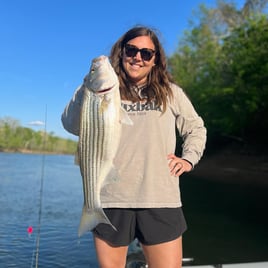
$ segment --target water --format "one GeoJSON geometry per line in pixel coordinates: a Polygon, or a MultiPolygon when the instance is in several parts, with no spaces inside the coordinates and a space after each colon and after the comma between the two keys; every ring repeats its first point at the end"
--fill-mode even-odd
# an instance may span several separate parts
{"type": "MultiPolygon", "coordinates": [[[[73,156],[45,155],[44,160],[43,193],[41,223],[40,232],[40,243],[38,263],[38,267],[97,267],[96,259],[92,237],[89,233],[78,240],[77,231],[80,219],[83,199],[82,186],[82,182],[78,167],[73,164],[73,156]]],[[[10,154],[0,153],[0,263],[0,267],[35,267],[36,243],[38,234],[39,220],[40,188],[42,175],[43,155],[38,155],[10,154]],[[33,233],[29,235],[26,228],[33,226],[33,233]]]]}
{"type": "MultiPolygon", "coordinates": [[[[38,267],[93,267],[98,267],[91,232],[79,239],[77,234],[81,213],[83,200],[82,183],[79,168],[73,164],[74,160],[73,156],[16,154],[0,153],[0,267],[35,267],[36,245],[38,235],[40,200],[40,190],[42,175],[42,167],[44,167],[43,180],[43,192],[38,261],[38,267]],[[27,231],[28,226],[33,226],[33,232],[30,236],[27,231]]],[[[181,184],[185,215],[188,223],[188,230],[184,236],[184,257],[194,258],[194,264],[209,264],[268,260],[268,201],[267,188],[259,186],[232,184],[211,181],[201,178],[192,177],[187,175],[182,180],[181,184]]]]}
{"type": "Polygon", "coordinates": [[[188,176],[183,178],[181,184],[184,207],[184,211],[188,224],[188,230],[185,234],[183,239],[184,243],[184,256],[189,257],[194,257],[196,264],[221,264],[268,261],[268,186],[260,183],[257,176],[266,176],[266,178],[261,178],[268,180],[267,174],[256,173],[256,177],[252,177],[252,183],[245,183],[238,179],[234,176],[232,181],[221,182],[195,177],[188,176]]]}

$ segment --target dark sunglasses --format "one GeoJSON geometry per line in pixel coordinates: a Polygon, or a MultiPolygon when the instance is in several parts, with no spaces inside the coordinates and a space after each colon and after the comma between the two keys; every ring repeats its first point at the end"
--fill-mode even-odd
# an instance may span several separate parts
{"type": "Polygon", "coordinates": [[[133,45],[127,44],[125,46],[125,53],[127,57],[135,57],[139,51],[141,55],[141,58],[145,61],[150,61],[154,55],[155,53],[155,51],[153,49],[145,48],[140,49],[133,45]]]}

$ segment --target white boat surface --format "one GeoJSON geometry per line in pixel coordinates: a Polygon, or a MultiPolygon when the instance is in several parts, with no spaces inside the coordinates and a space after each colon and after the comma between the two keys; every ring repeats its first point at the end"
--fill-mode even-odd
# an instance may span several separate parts
{"type": "Polygon", "coordinates": [[[183,267],[192,268],[268,268],[268,262],[250,262],[248,263],[244,263],[230,264],[226,264],[208,265],[196,265],[192,266],[187,265],[183,265],[183,267]]]}

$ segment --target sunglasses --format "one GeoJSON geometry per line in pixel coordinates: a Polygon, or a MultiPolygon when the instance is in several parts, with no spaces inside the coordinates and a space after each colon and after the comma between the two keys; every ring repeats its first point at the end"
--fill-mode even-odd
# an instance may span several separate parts
{"type": "Polygon", "coordinates": [[[155,53],[155,51],[153,49],[145,48],[140,49],[133,45],[127,44],[125,46],[125,53],[127,57],[135,57],[139,51],[142,59],[142,60],[146,61],[150,61],[154,55],[155,53]]]}

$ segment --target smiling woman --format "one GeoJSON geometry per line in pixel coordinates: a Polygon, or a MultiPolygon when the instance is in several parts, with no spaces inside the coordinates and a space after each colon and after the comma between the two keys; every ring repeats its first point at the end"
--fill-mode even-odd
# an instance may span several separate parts
{"type": "MultiPolygon", "coordinates": [[[[193,166],[197,164],[203,153],[206,141],[206,129],[202,120],[181,88],[173,82],[167,70],[167,62],[163,48],[156,33],[148,27],[139,26],[132,28],[120,37],[111,49],[110,58],[111,64],[118,78],[121,100],[119,105],[124,109],[131,121],[132,125],[122,124],[118,148],[112,156],[114,169],[107,173],[106,183],[99,185],[101,205],[111,224],[100,223],[92,230],[94,237],[97,257],[101,268],[123,268],[126,264],[126,258],[129,244],[136,238],[140,241],[146,261],[150,267],[159,268],[165,267],[176,268],[181,267],[182,259],[182,235],[187,228],[182,209],[182,204],[180,196],[179,178],[183,173],[191,171],[193,166]],[[179,155],[175,155],[176,139],[176,126],[184,142],[182,150],[179,155]]],[[[62,117],[62,121],[65,128],[72,133],[83,136],[83,128],[97,135],[89,136],[84,142],[88,143],[85,147],[90,148],[95,140],[106,140],[107,133],[97,123],[92,127],[82,125],[85,116],[96,117],[98,113],[102,113],[102,109],[94,109],[92,116],[88,106],[85,111],[82,104],[86,91],[87,78],[83,85],[75,92],[74,96],[66,107],[62,117]],[[101,139],[97,138],[98,134],[102,135],[101,139]]],[[[88,161],[83,164],[85,169],[94,170],[97,156],[99,158],[100,170],[102,170],[102,163],[106,162],[106,157],[93,148],[94,152],[88,161]]]]}

